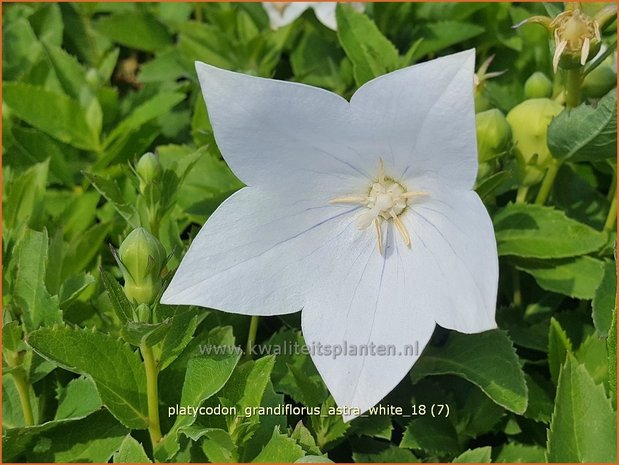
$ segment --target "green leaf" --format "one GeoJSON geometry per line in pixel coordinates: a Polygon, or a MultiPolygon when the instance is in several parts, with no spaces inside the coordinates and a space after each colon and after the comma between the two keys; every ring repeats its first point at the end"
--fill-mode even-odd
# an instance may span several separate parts
{"type": "Polygon", "coordinates": [[[155,52],[160,50],[171,44],[171,37],[165,26],[158,21],[151,15],[145,12],[124,12],[126,13],[116,14],[99,19],[95,24],[95,28],[100,32],[112,40],[127,47],[148,52],[155,52]]]}
{"type": "Polygon", "coordinates": [[[533,276],[542,289],[581,299],[592,299],[601,283],[604,275],[605,265],[603,261],[587,256],[583,256],[572,259],[550,260],[515,260],[515,267],[533,276]]]}
{"type": "Polygon", "coordinates": [[[163,370],[175,360],[190,342],[197,327],[199,317],[191,312],[179,312],[172,318],[171,325],[162,342],[161,353],[159,359],[159,368],[161,372],[163,370]]]}
{"type": "Polygon", "coordinates": [[[525,374],[528,393],[528,402],[527,409],[524,414],[525,417],[538,421],[549,423],[551,418],[553,407],[553,397],[554,395],[552,383],[536,374],[529,374],[525,374]]]}
{"type": "Polygon", "coordinates": [[[470,449],[464,452],[454,459],[452,463],[492,463],[491,456],[492,449],[489,445],[484,447],[474,449],[470,449]]]}
{"type": "Polygon", "coordinates": [[[137,214],[135,207],[127,202],[125,200],[116,182],[112,179],[108,179],[93,173],[83,172],[84,176],[88,179],[98,192],[107,200],[108,200],[118,213],[134,228],[138,227],[139,225],[137,214]]]}
{"type": "Polygon", "coordinates": [[[101,270],[101,279],[110,299],[115,313],[122,323],[125,323],[132,320],[133,316],[133,306],[127,298],[122,288],[116,279],[109,273],[107,271],[101,270]]]}
{"type": "Polygon", "coordinates": [[[228,432],[220,429],[210,428],[205,431],[205,436],[202,447],[205,454],[211,463],[222,463],[235,462],[234,457],[236,453],[236,447],[228,432]]]}
{"type": "Polygon", "coordinates": [[[92,93],[89,88],[85,78],[86,72],[76,58],[70,55],[63,49],[52,44],[43,44],[44,48],[58,78],[66,94],[78,102],[82,102],[82,98],[86,99],[89,95],[92,99],[92,93]]]}
{"type": "Polygon", "coordinates": [[[31,69],[38,61],[42,52],[42,47],[29,22],[23,17],[11,22],[7,22],[3,24],[3,40],[4,44],[2,52],[3,60],[3,77],[10,81],[18,79],[31,70],[31,69]]]}
{"type": "Polygon", "coordinates": [[[610,402],[606,397],[602,386],[596,385],[584,366],[578,364],[572,356],[568,356],[567,360],[560,374],[555,403],[555,407],[551,424],[548,434],[548,448],[547,457],[549,462],[616,462],[616,417],[610,402]]]}
{"type": "Polygon", "coordinates": [[[408,425],[405,431],[400,444],[400,448],[419,449],[431,453],[437,453],[454,454],[461,450],[458,441],[458,436],[454,427],[449,418],[441,417],[433,418],[431,415],[415,417],[408,425]]]}
{"type": "Polygon", "coordinates": [[[360,463],[415,463],[420,461],[410,450],[404,449],[388,442],[364,438],[352,438],[351,443],[353,451],[353,461],[360,463]]]}
{"type": "Polygon", "coordinates": [[[17,247],[18,264],[15,276],[14,302],[22,310],[24,328],[28,333],[42,326],[48,326],[62,322],[62,314],[59,308],[57,296],[51,296],[45,286],[45,282],[48,254],[48,242],[47,231],[39,232],[31,230],[26,230],[17,247]]]}
{"type": "Polygon", "coordinates": [[[121,328],[121,334],[124,340],[133,345],[138,347],[143,344],[145,344],[151,347],[162,341],[169,329],[171,324],[169,320],[167,320],[161,323],[151,324],[139,322],[129,321],[121,328]]]}
{"type": "Polygon", "coordinates": [[[71,276],[63,282],[59,292],[60,307],[64,308],[73,302],[88,288],[96,282],[93,276],[89,274],[80,274],[71,276]]]}
{"type": "Polygon", "coordinates": [[[545,453],[544,449],[538,446],[530,445],[525,445],[514,443],[507,443],[501,448],[494,461],[497,463],[542,463],[546,462],[545,453]]]}
{"type": "Polygon", "coordinates": [[[11,195],[3,199],[3,206],[4,208],[2,222],[9,228],[17,228],[23,225],[28,225],[35,228],[41,223],[41,219],[43,212],[43,200],[47,183],[49,166],[50,162],[48,160],[34,165],[26,170],[18,176],[9,179],[7,187],[7,190],[11,195]]]}
{"type": "Polygon", "coordinates": [[[6,349],[14,352],[18,352],[27,349],[27,348],[23,341],[23,331],[18,321],[14,320],[4,324],[2,327],[2,347],[6,349]]]}
{"type": "Polygon", "coordinates": [[[601,336],[606,337],[608,333],[611,324],[613,311],[616,307],[617,281],[616,265],[613,261],[605,264],[603,277],[599,287],[596,290],[592,302],[592,315],[594,324],[598,332],[601,336]]]}
{"type": "Polygon", "coordinates": [[[66,277],[84,272],[100,253],[101,248],[108,233],[112,226],[111,222],[97,223],[71,241],[69,245],[68,250],[64,257],[62,271],[62,276],[66,277]]]}
{"type": "Polygon", "coordinates": [[[572,353],[572,345],[566,333],[555,318],[551,318],[549,328],[548,345],[548,363],[552,381],[556,385],[558,381],[560,370],[566,358],[568,353],[572,353]]]}
{"type": "Polygon", "coordinates": [[[464,378],[476,385],[496,403],[515,413],[523,413],[527,406],[527,393],[524,375],[511,341],[505,331],[493,330],[477,334],[468,335],[455,332],[451,332],[447,343],[440,348],[428,346],[412,370],[413,382],[430,375],[453,374],[464,378]]]}
{"type": "Polygon", "coordinates": [[[113,460],[114,463],[152,463],[146,454],[142,445],[135,439],[129,435],[127,435],[122,442],[118,451],[114,453],[113,460]]]}
{"type": "Polygon", "coordinates": [[[31,450],[27,453],[28,461],[39,462],[65,463],[72,462],[96,462],[103,463],[108,461],[121,444],[128,430],[120,424],[108,413],[104,411],[100,411],[84,419],[63,423],[52,429],[41,433],[35,440],[31,450]]]}
{"type": "Polygon", "coordinates": [[[102,402],[97,390],[96,386],[90,378],[81,377],[71,380],[65,387],[60,390],[58,397],[58,407],[54,419],[55,420],[77,419],[84,418],[102,407],[102,402]]]}
{"type": "Polygon", "coordinates": [[[572,162],[601,160],[611,158],[616,158],[617,136],[617,105],[616,88],[599,101],[596,106],[583,104],[573,109],[566,109],[553,119],[548,129],[547,141],[549,149],[554,157],[561,160],[568,160],[572,162]]]}
{"type": "Polygon", "coordinates": [[[442,22],[431,23],[421,28],[421,30],[416,36],[416,38],[423,38],[412,57],[411,62],[417,61],[420,58],[443,50],[453,45],[457,44],[483,33],[485,29],[480,25],[457,21],[440,21],[442,22]]]}
{"type": "Polygon", "coordinates": [[[523,257],[542,258],[563,258],[586,254],[598,250],[606,244],[606,235],[584,224],[569,218],[562,212],[550,207],[528,204],[510,204],[495,215],[493,221],[495,229],[499,255],[514,255],[523,257]]]}
{"type": "Polygon", "coordinates": [[[88,124],[88,118],[85,111],[78,102],[64,95],[24,83],[4,82],[3,87],[3,100],[17,116],[38,129],[63,142],[84,150],[99,151],[99,143],[98,136],[88,124]]]}
{"type": "Polygon", "coordinates": [[[270,440],[264,447],[258,456],[253,459],[251,463],[279,463],[294,462],[305,455],[302,448],[292,439],[286,435],[279,432],[278,428],[276,427],[270,440]]]}
{"type": "Polygon", "coordinates": [[[616,410],[617,384],[617,311],[615,307],[612,313],[612,322],[609,331],[607,341],[608,363],[608,368],[609,388],[614,407],[616,410]]]}
{"type": "Polygon", "coordinates": [[[147,424],[147,409],[145,372],[139,356],[126,344],[105,334],[81,329],[72,329],[68,327],[57,327],[37,330],[29,335],[28,343],[42,356],[75,373],[86,374],[93,378],[101,397],[103,403],[118,420],[128,427],[134,429],[145,429],[147,424]]]}
{"type": "MultiPolygon", "coordinates": [[[[20,396],[14,379],[12,375],[8,373],[6,367],[3,367],[2,388],[2,426],[3,430],[8,429],[24,427],[25,421],[21,405],[20,396]]],[[[30,385],[29,392],[30,402],[35,423],[39,417],[38,406],[38,401],[33,388],[30,385]]]]}
{"type": "Polygon", "coordinates": [[[347,55],[353,64],[353,70],[357,87],[374,78],[396,69],[399,63],[399,55],[397,50],[394,46],[379,30],[371,19],[363,13],[357,12],[349,5],[338,4],[336,10],[336,18],[338,26],[337,34],[341,44],[347,55]]]}

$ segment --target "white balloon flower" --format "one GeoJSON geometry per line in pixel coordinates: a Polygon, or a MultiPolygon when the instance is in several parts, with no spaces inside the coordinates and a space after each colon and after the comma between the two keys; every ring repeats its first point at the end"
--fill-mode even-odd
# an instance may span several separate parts
{"type": "Polygon", "coordinates": [[[364,84],[349,101],[333,93],[307,85],[248,76],[197,62],[197,71],[218,147],[234,173],[247,185],[222,203],[197,235],[161,300],[166,304],[190,304],[250,315],[279,315],[302,310],[302,331],[309,348],[313,361],[338,405],[356,412],[343,415],[347,421],[380,402],[408,372],[421,354],[408,347],[425,347],[436,325],[468,334],[494,329],[498,274],[497,250],[491,219],[477,194],[472,190],[477,172],[476,132],[473,96],[474,50],[469,50],[392,72],[364,84]]]}
{"type": "MultiPolygon", "coordinates": [[[[337,30],[336,13],[337,2],[263,2],[263,6],[269,17],[271,28],[276,29],[283,27],[291,23],[303,14],[309,8],[313,9],[319,21],[327,27],[333,30],[337,30]]],[[[363,11],[364,7],[363,3],[357,2],[353,2],[349,4],[357,11],[363,11]]]]}

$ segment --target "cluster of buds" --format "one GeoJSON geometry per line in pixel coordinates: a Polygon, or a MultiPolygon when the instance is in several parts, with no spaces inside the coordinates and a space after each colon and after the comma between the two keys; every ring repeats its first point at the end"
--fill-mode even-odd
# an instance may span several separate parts
{"type": "Polygon", "coordinates": [[[124,291],[128,299],[134,303],[150,305],[154,302],[162,288],[162,281],[161,274],[167,260],[165,251],[158,239],[143,228],[137,228],[130,233],[122,243],[116,255],[116,259],[124,278],[124,291]]]}
{"type": "Polygon", "coordinates": [[[601,29],[616,16],[616,5],[613,4],[603,8],[592,17],[583,12],[579,2],[567,2],[564,11],[557,15],[554,19],[546,16],[532,16],[513,27],[518,27],[524,24],[533,23],[539,24],[545,27],[554,39],[555,49],[553,60],[553,68],[556,73],[559,66],[566,69],[584,65],[590,57],[597,54],[601,45],[601,29]]]}

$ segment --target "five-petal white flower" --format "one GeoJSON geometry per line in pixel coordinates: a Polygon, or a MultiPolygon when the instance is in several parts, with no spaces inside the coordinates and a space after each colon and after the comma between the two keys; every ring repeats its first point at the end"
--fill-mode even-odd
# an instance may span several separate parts
{"type": "MultiPolygon", "coordinates": [[[[291,23],[303,14],[304,11],[310,8],[313,9],[319,21],[327,27],[333,30],[337,30],[336,13],[337,2],[263,2],[263,6],[269,17],[271,28],[276,29],[283,27],[291,23]]],[[[364,7],[363,3],[359,2],[353,2],[349,4],[357,11],[363,11],[364,7]]]]}
{"type": "Polygon", "coordinates": [[[395,71],[364,84],[349,101],[331,92],[301,84],[248,76],[197,63],[197,71],[217,144],[233,172],[248,185],[227,199],[211,216],[190,247],[161,301],[167,304],[191,304],[250,315],[278,315],[302,310],[302,330],[308,346],[396,347],[391,356],[312,353],[313,361],[339,406],[367,410],[380,401],[407,373],[420,355],[403,348],[417,343],[423,349],[437,324],[466,334],[494,329],[498,274],[497,250],[491,220],[478,195],[472,189],[478,171],[473,95],[474,51],[470,50],[395,71]]]}

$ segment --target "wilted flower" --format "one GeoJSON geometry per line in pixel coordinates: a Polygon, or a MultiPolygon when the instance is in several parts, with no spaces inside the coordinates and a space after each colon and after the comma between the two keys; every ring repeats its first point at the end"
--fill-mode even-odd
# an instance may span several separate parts
{"type": "MultiPolygon", "coordinates": [[[[313,9],[319,21],[327,27],[333,30],[337,30],[337,26],[335,13],[337,2],[263,2],[263,5],[269,17],[271,28],[276,29],[288,25],[303,14],[303,12],[309,8],[313,9]]],[[[353,2],[349,4],[358,11],[363,11],[364,7],[363,3],[353,2]]]]}
{"type": "Polygon", "coordinates": [[[543,25],[553,37],[555,44],[555,51],[553,57],[553,69],[556,73],[560,62],[563,68],[571,68],[584,65],[590,57],[595,55],[599,51],[601,43],[600,29],[616,15],[616,5],[610,5],[602,9],[592,17],[583,12],[579,2],[567,2],[565,11],[561,12],[554,19],[546,16],[533,16],[514,26],[515,28],[527,23],[535,23],[543,25]]]}
{"type": "Polygon", "coordinates": [[[302,329],[307,346],[340,348],[339,354],[311,351],[313,360],[338,405],[365,411],[381,400],[408,372],[420,354],[406,349],[411,345],[426,346],[436,324],[469,334],[494,328],[498,272],[497,251],[490,217],[473,188],[477,172],[476,131],[473,104],[474,51],[470,50],[393,72],[364,84],[349,101],[328,91],[301,84],[247,76],[197,62],[197,70],[217,144],[232,170],[248,186],[228,198],[212,215],[192,243],[161,302],[171,304],[191,304],[250,315],[276,315],[302,311],[302,329]],[[396,347],[395,353],[369,355],[368,346],[396,347]],[[343,349],[366,347],[364,355],[343,349]]]}

